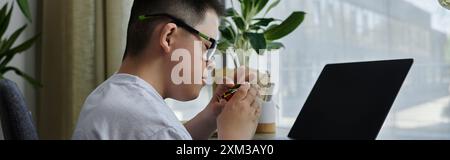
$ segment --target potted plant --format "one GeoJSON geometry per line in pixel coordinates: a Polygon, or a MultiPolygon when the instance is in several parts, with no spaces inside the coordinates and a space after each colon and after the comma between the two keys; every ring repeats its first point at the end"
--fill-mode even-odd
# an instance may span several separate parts
{"type": "MultiPolygon", "coordinates": [[[[258,54],[263,54],[262,50],[281,49],[284,45],[277,41],[288,35],[298,28],[303,21],[304,20],[305,12],[299,11],[294,12],[284,21],[278,19],[265,17],[269,12],[279,4],[281,0],[275,0],[268,6],[270,0],[239,0],[241,10],[240,13],[236,10],[235,11],[233,0],[231,0],[232,8],[227,9],[225,18],[222,19],[220,30],[222,37],[218,44],[218,48],[222,53],[226,53],[227,49],[231,47],[247,51],[253,50],[258,54]]],[[[243,62],[244,59],[239,59],[243,62]]]]}
{"type": "Polygon", "coordinates": [[[439,2],[444,8],[449,9],[450,9],[450,0],[439,0],[439,2]]]}
{"type": "MultiPolygon", "coordinates": [[[[222,37],[219,41],[218,45],[218,49],[224,57],[228,54],[234,55],[234,61],[235,67],[241,67],[237,65],[243,64],[248,67],[250,60],[250,56],[253,54],[262,55],[269,51],[284,48],[284,45],[277,40],[279,40],[296,30],[302,23],[306,13],[301,11],[296,11],[290,14],[290,16],[284,20],[280,20],[275,18],[267,17],[268,13],[279,4],[281,0],[276,0],[269,2],[269,0],[239,0],[240,10],[238,12],[235,8],[234,0],[230,0],[232,7],[226,10],[226,16],[222,19],[221,24],[219,29],[221,33],[222,37]]],[[[257,133],[271,133],[275,132],[275,120],[271,123],[259,124],[257,133]]],[[[216,70],[214,75],[230,75],[229,73],[233,72],[226,69],[226,66],[222,66],[223,70],[216,70]]],[[[273,108],[275,104],[272,102],[263,104],[263,110],[262,119],[266,119],[267,117],[275,117],[273,113],[267,113],[273,115],[265,115],[265,105],[272,105],[273,108]]],[[[271,77],[267,74],[263,76],[258,75],[259,78],[264,77],[271,77]]],[[[267,72],[257,71],[258,74],[267,72]]],[[[266,96],[266,101],[271,99],[266,96]]],[[[221,59],[225,60],[228,58],[223,58],[221,59]]],[[[225,61],[223,64],[227,64],[225,61]]]]}
{"type": "MultiPolygon", "coordinates": [[[[0,10],[0,79],[1,81],[5,80],[4,75],[9,72],[13,72],[24,79],[31,84],[36,87],[40,87],[41,85],[40,83],[29,76],[19,69],[15,67],[9,65],[10,61],[17,55],[29,49],[35,43],[39,36],[35,36],[32,38],[20,44],[16,44],[18,38],[24,31],[27,27],[27,24],[25,24],[14,32],[8,37],[5,34],[6,30],[9,28],[11,20],[13,9],[14,11],[14,4],[9,5],[9,3],[5,3],[0,10]]],[[[17,3],[21,11],[30,23],[31,21],[31,14],[29,9],[28,0],[16,0],[16,4],[17,3]]]]}

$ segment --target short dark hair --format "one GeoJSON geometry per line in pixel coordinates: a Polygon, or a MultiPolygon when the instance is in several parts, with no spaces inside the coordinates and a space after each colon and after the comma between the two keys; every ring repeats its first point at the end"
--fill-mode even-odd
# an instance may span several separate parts
{"type": "Polygon", "coordinates": [[[188,25],[194,26],[200,23],[205,17],[206,11],[210,9],[214,10],[218,16],[223,16],[225,8],[222,0],[134,0],[134,3],[132,7],[131,14],[128,26],[127,35],[127,41],[125,53],[124,58],[128,55],[126,54],[134,55],[138,54],[140,51],[144,49],[149,40],[157,24],[161,22],[161,20],[151,20],[143,22],[139,21],[139,16],[143,15],[165,13],[172,15],[176,17],[185,21],[188,25]]]}

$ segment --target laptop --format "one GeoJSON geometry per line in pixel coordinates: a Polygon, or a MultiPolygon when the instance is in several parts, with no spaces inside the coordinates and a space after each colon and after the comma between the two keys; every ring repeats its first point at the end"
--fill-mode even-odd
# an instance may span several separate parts
{"type": "Polygon", "coordinates": [[[395,60],[352,63],[332,64],[326,65],[324,69],[305,103],[297,119],[289,133],[288,138],[299,140],[375,140],[380,131],[389,112],[413,63],[413,59],[401,59],[395,60]]]}

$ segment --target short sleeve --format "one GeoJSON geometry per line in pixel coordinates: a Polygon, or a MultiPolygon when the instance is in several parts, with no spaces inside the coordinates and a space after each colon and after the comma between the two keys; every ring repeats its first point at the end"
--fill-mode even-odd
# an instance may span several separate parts
{"type": "Polygon", "coordinates": [[[144,131],[143,137],[139,138],[141,139],[150,140],[192,140],[192,138],[184,132],[171,127],[166,128],[162,129],[154,133],[145,133],[144,131]]]}

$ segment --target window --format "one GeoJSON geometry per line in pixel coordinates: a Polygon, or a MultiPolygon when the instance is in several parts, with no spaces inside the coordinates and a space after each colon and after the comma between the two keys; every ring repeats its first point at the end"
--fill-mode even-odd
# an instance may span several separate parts
{"type": "MultiPolygon", "coordinates": [[[[313,0],[286,0],[273,10],[269,16],[284,18],[294,10],[302,10],[308,13],[304,24],[294,33],[284,40],[286,47],[281,56],[281,83],[285,84],[280,90],[278,102],[280,106],[278,126],[287,128],[291,127],[325,64],[344,62],[402,58],[415,58],[416,62],[396,101],[380,134],[378,139],[450,139],[450,96],[449,92],[450,80],[450,43],[449,39],[450,11],[441,7],[437,1],[409,0],[313,0]]],[[[186,120],[190,119],[206,105],[211,94],[211,87],[206,87],[198,101],[189,103],[169,102],[174,108],[179,118],[186,120]]]]}

